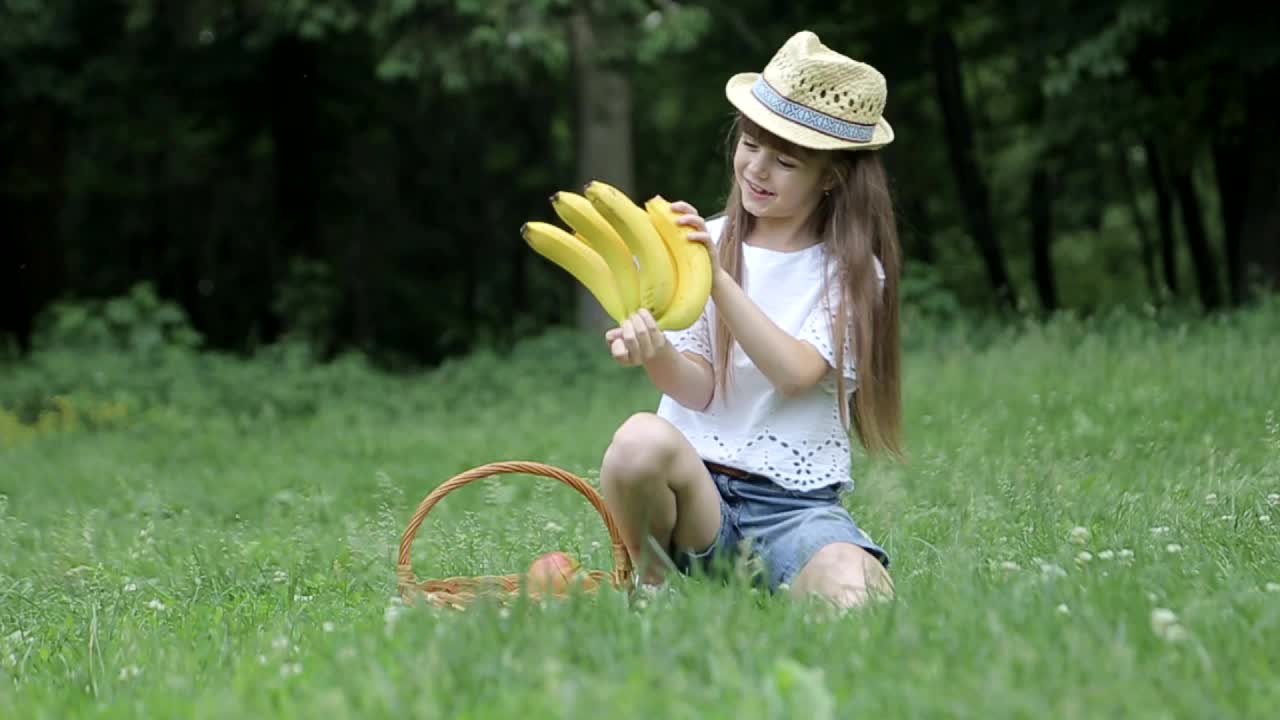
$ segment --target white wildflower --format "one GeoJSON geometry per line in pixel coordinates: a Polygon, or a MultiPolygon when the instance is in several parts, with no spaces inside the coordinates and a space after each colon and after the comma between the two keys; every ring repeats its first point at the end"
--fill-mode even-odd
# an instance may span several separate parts
{"type": "Polygon", "coordinates": [[[1131,549],[1125,548],[1119,551],[1119,558],[1123,560],[1130,560],[1134,558],[1134,553],[1131,549]]]}
{"type": "Polygon", "coordinates": [[[1267,525],[1271,523],[1271,517],[1268,515],[1262,515],[1258,517],[1259,524],[1267,525]]]}
{"type": "Polygon", "coordinates": [[[272,648],[276,650],[287,650],[290,646],[290,641],[285,636],[278,636],[272,640],[272,648]]]}
{"type": "Polygon", "coordinates": [[[156,598],[153,598],[145,605],[149,608],[158,612],[166,611],[166,607],[162,601],[156,598]]]}
{"type": "Polygon", "coordinates": [[[1059,614],[1066,615],[1070,615],[1070,610],[1067,604],[1063,603],[1058,605],[1056,609],[1059,614]]]}
{"type": "Polygon", "coordinates": [[[294,602],[309,602],[313,599],[313,595],[308,595],[294,594],[294,602]]]}
{"type": "Polygon", "coordinates": [[[1270,506],[1275,507],[1280,507],[1280,493],[1270,493],[1267,497],[1267,501],[1270,506]]]}
{"type": "Polygon", "coordinates": [[[1021,569],[1018,563],[1011,561],[1005,561],[1000,564],[1001,569],[1006,571],[1013,572],[1019,571],[1021,569]]]}
{"type": "Polygon", "coordinates": [[[123,591],[128,593],[137,592],[138,588],[137,584],[133,582],[127,582],[123,587],[123,591]]]}
{"type": "Polygon", "coordinates": [[[1168,543],[1165,548],[1167,552],[1172,554],[1181,553],[1183,549],[1181,545],[1176,543],[1168,543]]]}
{"type": "Polygon", "coordinates": [[[1041,563],[1040,568],[1043,575],[1047,577],[1065,577],[1067,573],[1063,568],[1056,564],[1044,562],[1046,563],[1041,563]]]}
{"type": "Polygon", "coordinates": [[[1211,505],[1217,504],[1218,500],[1218,495],[1212,492],[1205,495],[1204,502],[1211,505]]]}
{"type": "Polygon", "coordinates": [[[1090,540],[1091,534],[1087,527],[1077,526],[1070,531],[1070,539],[1073,544],[1084,545],[1090,540]]]}
{"type": "Polygon", "coordinates": [[[1153,633],[1160,638],[1171,641],[1181,640],[1185,636],[1185,631],[1181,629],[1176,613],[1169,609],[1158,607],[1152,610],[1150,621],[1153,633]]]}
{"type": "Polygon", "coordinates": [[[1166,526],[1157,526],[1150,529],[1151,534],[1156,536],[1168,534],[1170,529],[1166,526]]]}
{"type": "Polygon", "coordinates": [[[1104,561],[1113,559],[1115,554],[1113,550],[1107,549],[1098,552],[1098,557],[1104,561]]]}
{"type": "Polygon", "coordinates": [[[142,673],[142,669],[135,665],[129,665],[121,668],[118,676],[120,680],[126,680],[137,677],[142,673]]]}
{"type": "Polygon", "coordinates": [[[403,605],[395,604],[388,606],[384,611],[384,622],[389,630],[396,623],[403,611],[403,605]]]}
{"type": "Polygon", "coordinates": [[[1274,582],[1267,582],[1265,586],[1265,591],[1273,593],[1280,593],[1280,583],[1274,582]]]}
{"type": "Polygon", "coordinates": [[[1220,516],[1220,521],[1225,522],[1234,522],[1236,515],[1226,515],[1220,516]]]}
{"type": "Polygon", "coordinates": [[[552,521],[548,521],[544,527],[547,532],[557,533],[562,532],[564,528],[556,522],[552,521]]]}
{"type": "Polygon", "coordinates": [[[334,632],[336,626],[333,622],[329,621],[325,621],[322,625],[323,632],[328,633],[334,632]]]}
{"type": "Polygon", "coordinates": [[[283,570],[276,570],[273,576],[273,582],[276,584],[285,584],[288,580],[288,574],[283,570]]]}
{"type": "Polygon", "coordinates": [[[1081,551],[1076,557],[1076,562],[1081,565],[1087,564],[1093,560],[1093,556],[1090,552],[1086,551],[1081,551]]]}

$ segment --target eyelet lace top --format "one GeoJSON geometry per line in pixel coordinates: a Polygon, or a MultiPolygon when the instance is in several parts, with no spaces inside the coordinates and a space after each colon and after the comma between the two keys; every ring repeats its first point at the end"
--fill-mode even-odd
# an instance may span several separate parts
{"type": "MultiPolygon", "coordinates": [[[[702,458],[769,477],[782,487],[795,490],[811,490],[833,484],[852,489],[850,440],[840,421],[831,326],[839,293],[833,278],[824,297],[822,276],[826,269],[825,247],[821,243],[793,253],[744,245],[744,288],[753,301],[782,329],[813,346],[827,362],[830,370],[820,383],[802,396],[786,398],[770,382],[735,342],[732,382],[724,395],[718,389],[710,405],[701,411],[684,407],[667,395],[661,398],[657,413],[681,430],[702,458]]],[[[709,302],[698,320],[686,330],[665,332],[677,351],[695,353],[712,362],[716,313],[714,302],[709,302]]],[[[846,338],[842,370],[846,381],[845,403],[856,388],[855,354],[846,338]]],[[[709,233],[717,240],[724,226],[724,217],[707,222],[709,233]]],[[[877,270],[883,285],[883,271],[877,260],[877,270]]]]}

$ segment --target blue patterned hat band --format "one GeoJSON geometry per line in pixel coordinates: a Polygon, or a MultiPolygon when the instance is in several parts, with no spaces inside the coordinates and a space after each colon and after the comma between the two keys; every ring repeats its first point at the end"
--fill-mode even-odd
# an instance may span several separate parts
{"type": "Polygon", "coordinates": [[[874,135],[876,125],[857,123],[841,119],[788,99],[777,92],[761,75],[752,86],[751,91],[754,97],[775,114],[820,133],[851,142],[870,142],[874,135]]]}

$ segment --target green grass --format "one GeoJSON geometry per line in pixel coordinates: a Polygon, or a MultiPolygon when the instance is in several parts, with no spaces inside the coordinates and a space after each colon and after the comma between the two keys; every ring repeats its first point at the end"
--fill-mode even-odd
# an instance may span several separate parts
{"type": "MultiPolygon", "coordinates": [[[[688,581],[638,607],[616,592],[547,605],[522,603],[505,611],[483,602],[462,613],[398,605],[393,570],[400,535],[420,499],[447,477],[492,460],[527,459],[554,464],[592,479],[614,427],[657,399],[639,371],[611,367],[598,340],[551,333],[505,357],[484,353],[428,374],[392,379],[350,361],[315,369],[280,356],[245,362],[188,354],[148,361],[54,353],[5,370],[0,389],[0,610],[0,717],[595,717],[621,718],[926,717],[1262,717],[1280,703],[1280,317],[1276,304],[1222,320],[1186,325],[1121,319],[1089,325],[1064,321],[967,343],[965,331],[908,330],[905,385],[909,464],[857,459],[853,515],[892,553],[898,600],[837,620],[825,620],[810,607],[703,580],[688,581]],[[1152,626],[1158,609],[1173,611],[1176,627],[1152,626]]],[[[413,548],[418,577],[516,572],[543,550],[567,549],[595,568],[610,567],[604,526],[582,497],[550,479],[507,474],[453,492],[430,514],[413,548]]]]}

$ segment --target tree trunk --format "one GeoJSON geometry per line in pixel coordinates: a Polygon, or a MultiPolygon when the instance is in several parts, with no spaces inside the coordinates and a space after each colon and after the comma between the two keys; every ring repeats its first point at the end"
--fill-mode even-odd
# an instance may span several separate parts
{"type": "Polygon", "coordinates": [[[975,155],[974,137],[964,92],[959,53],[950,30],[943,28],[934,35],[932,47],[934,71],[939,102],[944,121],[947,146],[968,226],[984,264],[990,283],[1001,305],[1011,309],[1016,308],[1017,298],[1008,273],[1003,252],[996,235],[990,207],[987,183],[980,170],[975,155]]]}
{"type": "Polygon", "coordinates": [[[1033,274],[1043,310],[1050,313],[1058,309],[1059,304],[1051,254],[1052,234],[1052,200],[1049,173],[1042,165],[1034,172],[1031,183],[1029,204],[1031,231],[1031,242],[1033,262],[1033,274]]]}
{"type": "Polygon", "coordinates": [[[1243,280],[1247,291],[1251,280],[1260,281],[1263,290],[1280,291],[1280,144],[1272,137],[1260,138],[1260,145],[1253,155],[1247,199],[1242,214],[1240,233],[1240,249],[1243,280]],[[1257,276],[1251,279],[1250,271],[1257,276]]]}
{"type": "Polygon", "coordinates": [[[1176,250],[1176,241],[1173,223],[1173,205],[1160,154],[1153,140],[1145,139],[1144,144],[1151,184],[1156,197],[1158,226],[1160,231],[1162,267],[1165,283],[1170,293],[1176,296],[1179,291],[1176,250]]]}
{"type": "MultiPolygon", "coordinates": [[[[1027,201],[1027,214],[1029,221],[1029,245],[1031,253],[1032,276],[1043,313],[1050,314],[1058,309],[1059,301],[1052,255],[1053,233],[1053,172],[1060,169],[1059,159],[1063,156],[1046,127],[1046,99],[1041,87],[1039,71],[1041,57],[1035,43],[1017,42],[1014,47],[1020,70],[1017,75],[1016,85],[1021,89],[1016,96],[1025,106],[1026,121],[1033,127],[1037,128],[1044,143],[1034,161],[1027,201]]],[[[1047,31],[1044,14],[1037,12],[1029,5],[1019,5],[1011,14],[1008,21],[1010,26],[1019,37],[1043,37],[1047,31]]]]}
{"type": "MultiPolygon", "coordinates": [[[[631,95],[629,82],[624,72],[601,62],[599,55],[601,48],[608,47],[607,29],[593,24],[593,19],[584,11],[574,12],[569,23],[572,60],[577,89],[576,139],[578,187],[594,179],[606,181],[630,195],[635,193],[635,179],[631,130],[631,95]]],[[[602,332],[616,325],[596,299],[581,284],[576,283],[576,324],[580,329],[602,332]]]]}
{"type": "Polygon", "coordinates": [[[0,353],[4,350],[4,334],[12,334],[20,351],[29,351],[34,320],[47,303],[54,301],[63,290],[65,270],[58,225],[66,197],[67,119],[63,109],[49,100],[37,99],[11,108],[9,119],[15,129],[11,137],[16,140],[7,150],[0,170],[0,210],[0,217],[5,222],[4,260],[0,267],[0,353]]]}
{"type": "Polygon", "coordinates": [[[1121,148],[1118,157],[1119,174],[1124,186],[1133,220],[1138,235],[1146,285],[1153,299],[1159,301],[1161,294],[1156,276],[1155,261],[1155,249],[1151,232],[1142,213],[1137,188],[1131,170],[1128,155],[1125,148],[1121,148]]]}
{"type": "Polygon", "coordinates": [[[904,238],[908,243],[908,255],[919,260],[927,266],[936,263],[937,254],[933,239],[932,225],[923,193],[910,193],[903,201],[902,229],[904,230],[904,238]]]}
{"type": "Polygon", "coordinates": [[[1260,281],[1263,290],[1280,291],[1280,141],[1275,136],[1273,114],[1264,114],[1263,107],[1270,105],[1270,97],[1280,80],[1280,68],[1273,68],[1270,72],[1250,81],[1251,90],[1246,110],[1247,120],[1240,142],[1247,143],[1248,152],[1239,171],[1242,177],[1247,177],[1244,187],[1235,191],[1243,199],[1242,206],[1234,211],[1239,213],[1237,238],[1240,292],[1242,298],[1248,299],[1253,281],[1260,281]]]}
{"type": "MultiPolygon", "coordinates": [[[[268,97],[272,98],[269,115],[273,152],[276,233],[267,235],[268,246],[261,249],[262,281],[266,286],[253,289],[267,298],[273,297],[288,272],[292,257],[317,257],[318,192],[324,177],[316,158],[318,150],[316,119],[318,108],[312,88],[314,59],[311,50],[299,40],[289,38],[277,41],[270,51],[265,77],[269,84],[268,97]]],[[[259,313],[257,320],[263,327],[263,340],[273,340],[281,330],[277,317],[269,313],[259,313]]]]}
{"type": "MultiPolygon", "coordinates": [[[[513,318],[518,316],[528,305],[526,275],[528,268],[528,260],[531,254],[527,245],[521,242],[511,244],[506,263],[511,272],[510,281],[507,285],[507,304],[508,310],[513,318]]],[[[519,325],[508,328],[514,333],[521,330],[523,326],[519,325]]],[[[511,340],[516,340],[513,333],[511,340]]]]}
{"type": "Polygon", "coordinates": [[[1245,210],[1245,203],[1248,190],[1248,161],[1243,145],[1234,139],[1218,137],[1213,144],[1214,167],[1220,207],[1229,297],[1231,305],[1238,306],[1244,302],[1246,294],[1243,259],[1241,252],[1241,228],[1245,210]]]}
{"type": "Polygon", "coordinates": [[[1221,306],[1221,293],[1217,276],[1217,264],[1210,250],[1199,198],[1195,189],[1190,168],[1181,168],[1172,173],[1172,183],[1181,213],[1186,238],[1197,280],[1201,303],[1205,310],[1215,310],[1221,306]]]}

